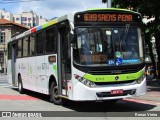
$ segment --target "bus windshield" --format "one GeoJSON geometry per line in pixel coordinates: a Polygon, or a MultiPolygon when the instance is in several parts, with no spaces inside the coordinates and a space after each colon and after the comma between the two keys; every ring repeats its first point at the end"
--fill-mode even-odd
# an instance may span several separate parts
{"type": "Polygon", "coordinates": [[[95,66],[104,65],[108,66],[113,65],[122,65],[137,64],[143,62],[143,57],[142,48],[143,50],[142,44],[142,40],[140,28],[134,27],[130,27],[129,25],[125,27],[115,27],[111,28],[107,27],[108,28],[92,27],[77,27],[75,31],[76,31],[76,47],[74,50],[74,59],[75,63],[82,65],[97,65],[95,66]]]}

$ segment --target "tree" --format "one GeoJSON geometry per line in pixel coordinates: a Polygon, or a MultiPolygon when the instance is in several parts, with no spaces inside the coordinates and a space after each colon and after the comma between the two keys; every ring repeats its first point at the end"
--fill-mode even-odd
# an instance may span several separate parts
{"type": "Polygon", "coordinates": [[[108,1],[106,0],[102,0],[102,3],[106,3],[108,1]]]}
{"type": "MultiPolygon", "coordinates": [[[[146,43],[148,44],[150,50],[150,54],[152,61],[154,69],[155,71],[155,62],[154,57],[153,55],[151,45],[152,47],[150,40],[153,35],[155,38],[156,47],[158,59],[158,66],[157,64],[158,72],[158,78],[160,78],[160,47],[160,10],[159,8],[160,4],[159,0],[112,0],[112,6],[116,8],[125,8],[133,10],[141,13],[142,16],[146,16],[148,19],[153,18],[155,18],[155,20],[151,21],[149,24],[145,25],[144,26],[144,31],[146,43]]],[[[156,72],[157,71],[153,72],[156,73],[156,72]]]]}

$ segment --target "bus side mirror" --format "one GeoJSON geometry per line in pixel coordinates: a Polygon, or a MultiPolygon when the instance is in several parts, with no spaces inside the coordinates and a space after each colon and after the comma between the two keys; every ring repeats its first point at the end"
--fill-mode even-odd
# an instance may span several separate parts
{"type": "Polygon", "coordinates": [[[71,47],[74,49],[76,49],[76,45],[73,41],[71,44],[71,47]]]}
{"type": "Polygon", "coordinates": [[[71,45],[72,48],[75,49],[76,49],[76,36],[74,36],[76,35],[72,36],[71,45]]]}
{"type": "Polygon", "coordinates": [[[71,34],[71,48],[72,46],[75,50],[76,48],[76,41],[77,35],[75,34],[71,34]]]}

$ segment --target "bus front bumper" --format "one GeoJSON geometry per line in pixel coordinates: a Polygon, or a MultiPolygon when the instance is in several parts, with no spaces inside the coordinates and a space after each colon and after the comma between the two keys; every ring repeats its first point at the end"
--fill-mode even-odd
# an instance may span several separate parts
{"type": "Polygon", "coordinates": [[[104,86],[96,88],[90,88],[86,86],[79,82],[77,82],[73,89],[75,89],[72,91],[74,91],[73,93],[72,100],[77,101],[93,101],[104,100],[119,99],[131,97],[140,96],[146,94],[146,79],[145,79],[139,84],[128,85],[122,86],[104,86]],[[120,90],[120,94],[119,92],[120,90]]]}

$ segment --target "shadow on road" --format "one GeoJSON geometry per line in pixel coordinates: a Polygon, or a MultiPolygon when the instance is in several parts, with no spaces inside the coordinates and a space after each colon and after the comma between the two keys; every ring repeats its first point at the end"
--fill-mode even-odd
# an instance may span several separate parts
{"type": "MultiPolygon", "coordinates": [[[[143,111],[147,111],[152,109],[157,106],[153,105],[147,104],[145,104],[133,102],[123,100],[119,100],[117,103],[113,104],[112,104],[109,102],[105,102],[99,101],[101,102],[91,102],[93,101],[87,102],[79,102],[71,101],[67,101],[67,104],[66,104],[62,106],[72,110],[79,112],[126,112],[143,111]]],[[[25,94],[30,96],[33,97],[37,98],[44,101],[49,102],[49,96],[42,94],[34,92],[27,90],[26,89],[25,94]]],[[[11,88],[14,90],[18,92],[18,89],[16,88],[11,88]]]]}
{"type": "Polygon", "coordinates": [[[109,102],[74,102],[71,104],[66,105],[64,106],[75,111],[82,112],[127,112],[142,111],[147,111],[152,109],[157,106],[154,105],[146,104],[131,102],[120,100],[120,101],[114,104],[110,104],[109,102]]]}

